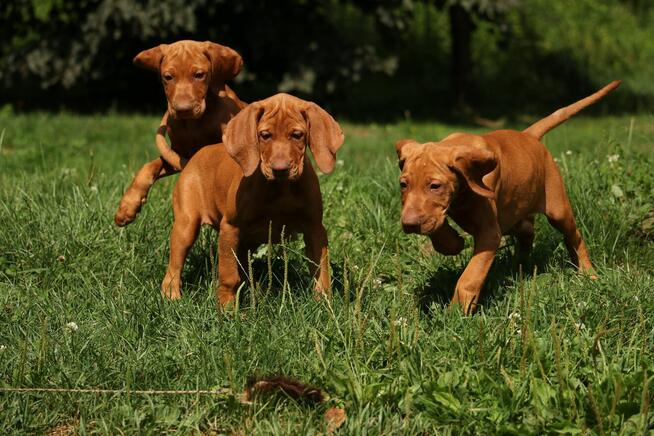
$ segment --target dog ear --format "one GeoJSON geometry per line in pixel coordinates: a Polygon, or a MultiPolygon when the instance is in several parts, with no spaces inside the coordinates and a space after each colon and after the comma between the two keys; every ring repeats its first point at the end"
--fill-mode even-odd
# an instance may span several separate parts
{"type": "Polygon", "coordinates": [[[489,198],[495,198],[495,192],[483,183],[483,177],[494,170],[497,165],[497,160],[496,156],[491,150],[484,148],[465,146],[461,146],[453,150],[450,168],[463,176],[471,190],[477,194],[489,198]]]}
{"type": "Polygon", "coordinates": [[[409,144],[419,144],[415,140],[411,139],[402,139],[395,142],[395,147],[398,158],[398,164],[400,169],[402,170],[404,166],[404,163],[406,159],[406,154],[401,151],[409,144]]]}
{"type": "Polygon", "coordinates": [[[234,50],[228,47],[209,41],[203,43],[206,56],[210,59],[212,67],[211,76],[211,85],[213,89],[217,91],[221,89],[227,81],[234,79],[240,73],[243,63],[242,57],[234,50]]]}
{"type": "Polygon", "coordinates": [[[138,54],[137,54],[133,60],[134,65],[142,68],[149,69],[155,71],[159,71],[160,67],[164,54],[167,44],[162,44],[158,46],[147,50],[142,51],[138,54]]]}
{"type": "Polygon", "coordinates": [[[228,153],[232,158],[236,162],[240,165],[246,177],[252,175],[256,170],[259,164],[260,156],[257,127],[265,108],[255,103],[249,105],[232,118],[227,125],[222,138],[223,142],[228,153]]]}
{"type": "Polygon", "coordinates": [[[317,165],[321,172],[328,174],[332,172],[335,164],[336,153],[344,141],[344,136],[340,126],[331,115],[315,103],[309,103],[304,112],[308,123],[309,139],[309,145],[317,165]]]}

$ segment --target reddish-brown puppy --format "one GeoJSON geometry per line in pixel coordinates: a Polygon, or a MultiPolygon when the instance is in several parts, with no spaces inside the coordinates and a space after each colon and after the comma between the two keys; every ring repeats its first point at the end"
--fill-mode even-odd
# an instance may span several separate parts
{"type": "Polygon", "coordinates": [[[286,94],[278,94],[267,99],[250,104],[231,120],[225,131],[222,144],[211,145],[200,150],[188,163],[175,186],[173,195],[174,221],[170,239],[170,258],[166,274],[161,286],[163,297],[171,299],[181,298],[181,274],[187,253],[197,237],[201,224],[207,224],[219,231],[219,250],[217,299],[221,307],[233,301],[241,278],[240,270],[247,265],[247,252],[268,241],[270,228],[273,242],[279,242],[283,227],[285,234],[302,233],[318,297],[330,289],[327,234],[322,223],[322,202],[318,178],[306,153],[306,146],[310,148],[320,171],[330,173],[334,167],[336,153],[344,139],[340,126],[329,114],[317,105],[286,94]]]}
{"type": "Polygon", "coordinates": [[[157,145],[162,156],[145,164],[138,172],[122,198],[114,219],[115,223],[120,226],[127,225],[135,219],[142,205],[146,200],[149,190],[157,179],[180,171],[188,159],[203,146],[221,141],[223,130],[231,118],[241,109],[246,106],[226,84],[240,72],[242,61],[240,55],[230,48],[211,42],[202,42],[186,40],[168,44],[163,44],[140,53],[133,60],[137,66],[157,71],[160,75],[167,99],[167,109],[157,134],[157,145]],[[168,147],[164,137],[165,132],[169,136],[172,150],[168,147]]]}
{"type": "Polygon", "coordinates": [[[539,140],[550,130],[565,121],[585,107],[599,100],[619,85],[620,81],[614,81],[596,93],[543,119],[522,132],[501,130],[481,135],[454,133],[439,142],[421,144],[411,140],[400,140],[396,145],[401,171],[400,184],[402,200],[402,225],[405,233],[417,233],[429,236],[435,250],[446,255],[456,255],[463,249],[464,240],[448,223],[448,216],[474,238],[474,250],[472,258],[457,282],[452,304],[462,304],[465,314],[474,311],[485,279],[493,261],[503,235],[516,235],[521,251],[530,251],[534,238],[534,218],[537,213],[545,213],[551,225],[561,232],[573,261],[581,271],[591,270],[592,266],[585,244],[577,228],[561,175],[551,155],[539,140]]]}

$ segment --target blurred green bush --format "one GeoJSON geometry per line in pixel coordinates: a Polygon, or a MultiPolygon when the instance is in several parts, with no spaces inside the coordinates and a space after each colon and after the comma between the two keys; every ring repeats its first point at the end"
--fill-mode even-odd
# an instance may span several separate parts
{"type": "Polygon", "coordinates": [[[449,0],[315,0],[243,1],[175,0],[24,0],[4,3],[0,8],[0,105],[10,103],[16,110],[37,108],[105,111],[110,109],[161,110],[164,98],[155,77],[130,65],[136,52],[160,43],[186,38],[214,40],[235,48],[243,55],[247,67],[234,86],[245,100],[259,99],[281,90],[318,100],[339,114],[356,119],[450,116],[457,97],[454,83],[459,72],[453,66],[454,51],[451,8],[462,7],[472,23],[470,61],[466,66],[465,99],[475,113],[492,116],[545,112],[581,96],[617,77],[625,82],[608,107],[615,111],[644,111],[654,102],[654,2],[643,0],[449,0]]]}

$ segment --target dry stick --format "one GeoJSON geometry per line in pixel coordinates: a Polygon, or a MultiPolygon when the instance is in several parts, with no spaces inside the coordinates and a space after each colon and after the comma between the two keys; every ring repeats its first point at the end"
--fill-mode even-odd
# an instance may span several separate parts
{"type": "Polygon", "coordinates": [[[155,144],[162,158],[177,171],[181,171],[187,162],[187,159],[180,157],[178,153],[171,149],[166,140],[167,125],[168,123],[169,113],[166,111],[157,130],[155,137],[155,144]]]}
{"type": "Polygon", "coordinates": [[[67,393],[90,394],[113,394],[148,395],[201,395],[224,396],[234,395],[233,390],[226,388],[222,388],[218,390],[141,390],[119,389],[87,388],[48,388],[20,387],[0,387],[0,392],[11,393],[67,393]]]}

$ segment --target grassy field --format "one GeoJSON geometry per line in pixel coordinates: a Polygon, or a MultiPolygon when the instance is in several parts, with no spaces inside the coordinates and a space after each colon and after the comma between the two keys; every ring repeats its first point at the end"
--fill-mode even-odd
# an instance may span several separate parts
{"type": "Polygon", "coordinates": [[[154,155],[153,136],[158,118],[141,116],[0,115],[0,387],[41,387],[135,389],[211,389],[225,387],[239,393],[250,375],[285,374],[323,388],[331,397],[327,403],[312,407],[277,395],[243,406],[235,396],[17,393],[0,392],[0,432],[160,433],[168,431],[249,434],[309,434],[326,432],[323,412],[332,405],[344,407],[349,417],[339,432],[361,434],[618,433],[641,434],[654,429],[654,117],[575,118],[546,136],[546,143],[560,164],[578,221],[600,278],[595,281],[574,272],[560,236],[540,217],[532,259],[515,259],[510,239],[500,251],[483,292],[481,311],[469,318],[447,308],[458,274],[470,257],[470,238],[463,253],[452,258],[435,254],[424,237],[403,235],[399,223],[399,174],[392,144],[397,138],[437,139],[452,131],[480,129],[442,124],[344,125],[346,138],[335,173],[321,178],[330,243],[335,295],[332,304],[314,302],[300,240],[274,248],[271,271],[265,250],[258,251],[253,268],[254,282],[242,289],[240,305],[234,312],[217,314],[214,301],[216,237],[212,229],[203,230],[186,264],[184,299],[172,303],[161,300],[159,288],[167,260],[173,178],[158,183],[137,222],[121,230],[111,220],[121,194],[139,165],[154,155]]]}

